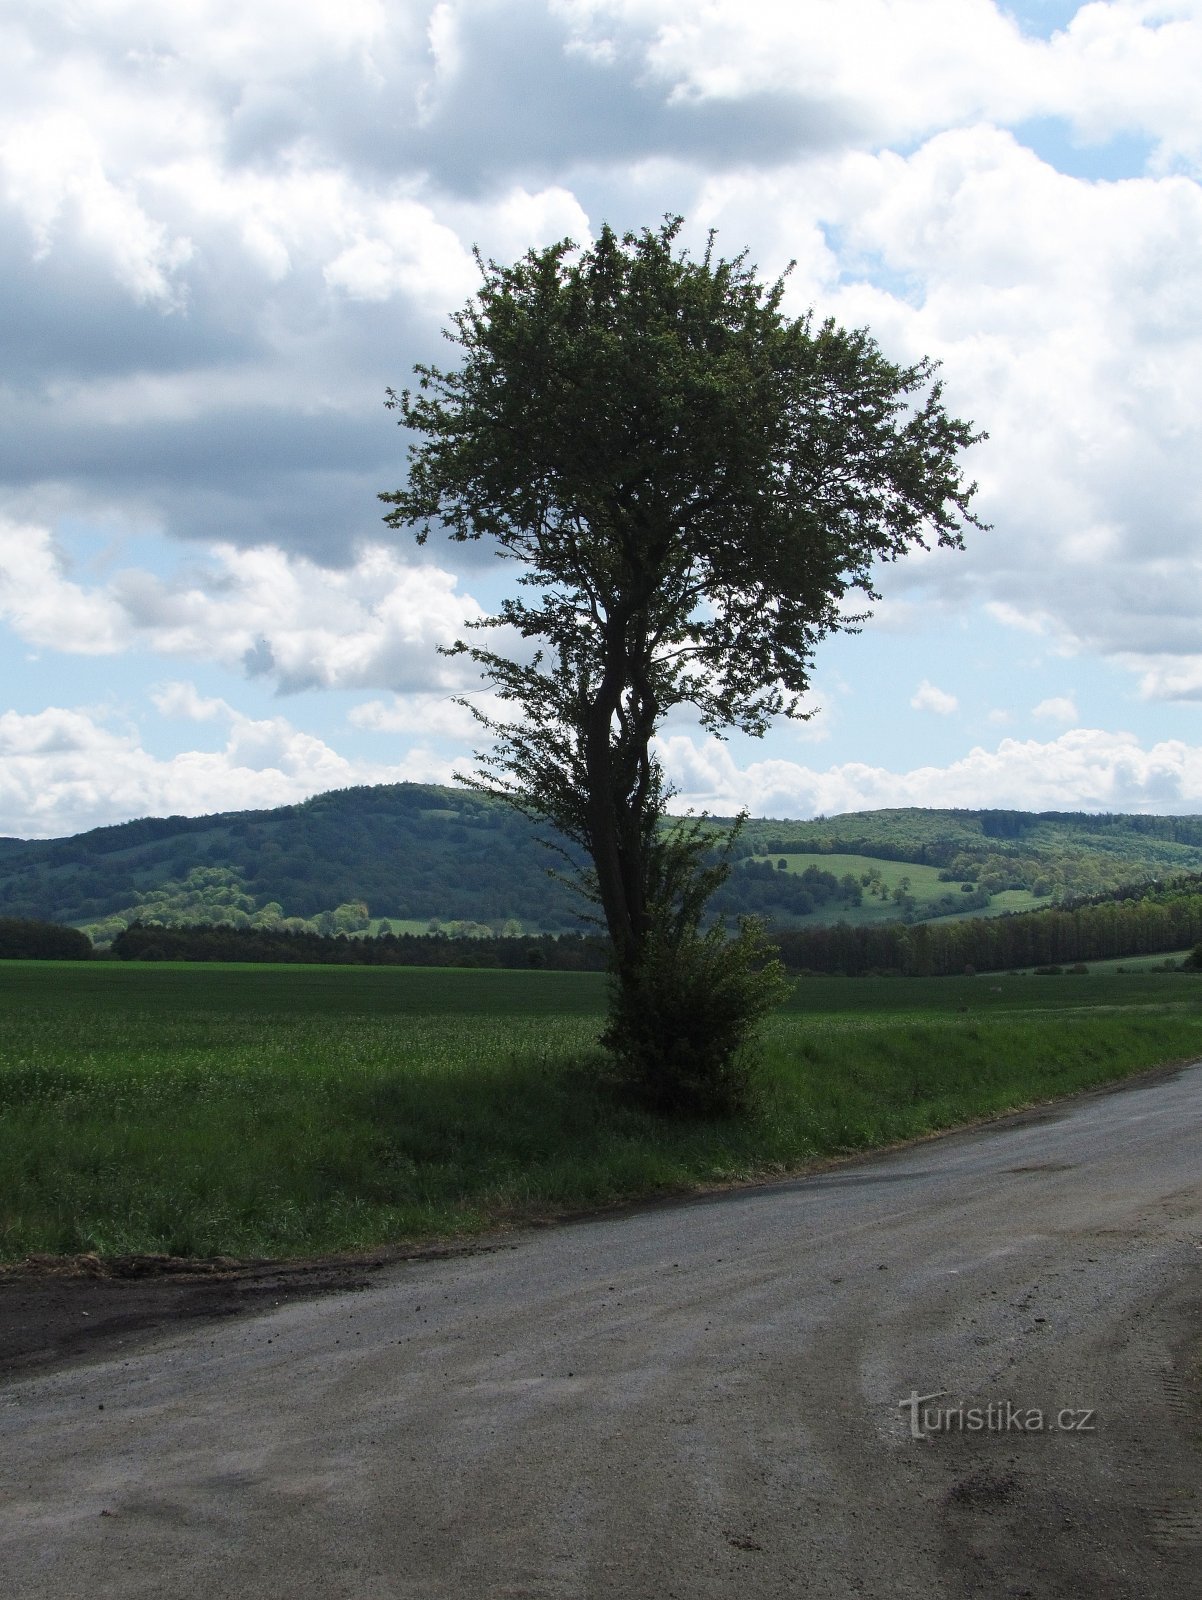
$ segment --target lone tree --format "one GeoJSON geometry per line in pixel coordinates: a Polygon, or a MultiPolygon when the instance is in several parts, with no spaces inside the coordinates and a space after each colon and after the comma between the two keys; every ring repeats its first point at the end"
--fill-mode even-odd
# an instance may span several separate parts
{"type": "Polygon", "coordinates": [[[776,715],[799,716],[817,641],[862,620],[844,606],[853,590],[872,600],[874,564],[931,542],[959,547],[975,487],[961,477],[960,453],[981,435],[945,412],[933,361],[893,365],[866,332],[783,314],[784,279],[763,285],[745,257],[692,256],[677,244],[682,219],[670,216],[659,229],[618,236],[607,226],[587,251],[566,240],[506,266],[481,260],[482,285],[446,332],[463,354],[453,371],[419,365],[416,390],[387,396],[413,432],[407,487],[384,495],[392,527],[412,527],[420,544],[438,524],[456,540],[492,538],[500,555],[518,560],[521,595],[480,626],[510,629],[513,651],[459,643],[516,716],[504,721],[476,712],[493,741],[473,782],[554,826],[592,861],[586,882],[612,938],[615,982],[606,1043],[648,1102],[670,1110],[730,1110],[743,1088],[741,1045],[782,988],[760,930],[746,925],[735,940],[702,926],[705,903],[728,869],[708,852],[713,833],[664,823],[669,791],[652,742],[673,708],[690,705],[708,731],[763,734],[776,715]]]}

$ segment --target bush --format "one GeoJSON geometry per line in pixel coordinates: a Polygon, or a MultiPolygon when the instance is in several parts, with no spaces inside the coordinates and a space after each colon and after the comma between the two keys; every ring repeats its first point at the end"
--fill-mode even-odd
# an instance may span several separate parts
{"type": "Polygon", "coordinates": [[[747,1108],[751,1089],[754,1031],[765,1015],[789,993],[782,967],[759,924],[747,918],[734,939],[728,939],[719,925],[702,935],[696,928],[658,928],[648,941],[639,967],[614,980],[609,1021],[601,1040],[614,1061],[619,1086],[646,1108],[665,1115],[709,1117],[734,1116],[747,1108]]]}

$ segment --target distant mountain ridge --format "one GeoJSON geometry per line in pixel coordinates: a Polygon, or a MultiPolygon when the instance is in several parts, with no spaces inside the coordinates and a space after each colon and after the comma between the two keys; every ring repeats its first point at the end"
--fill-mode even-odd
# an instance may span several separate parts
{"type": "MultiPolygon", "coordinates": [[[[331,791],[295,805],[198,817],[145,818],[51,841],[0,840],[0,916],[46,918],[88,927],[103,940],[134,919],[308,925],[323,931],[379,931],[379,918],[414,932],[432,922],[473,925],[478,932],[577,930],[588,907],[548,873],[556,859],[538,843],[538,830],[509,806],[466,789],[404,784],[331,791]]],[[[1016,909],[1202,869],[1202,818],[1047,812],[891,809],[808,820],[751,819],[735,845],[735,869],[718,905],[725,916],[753,910],[778,926],[802,926],[834,921],[924,920],[963,913],[1016,909]]]]}

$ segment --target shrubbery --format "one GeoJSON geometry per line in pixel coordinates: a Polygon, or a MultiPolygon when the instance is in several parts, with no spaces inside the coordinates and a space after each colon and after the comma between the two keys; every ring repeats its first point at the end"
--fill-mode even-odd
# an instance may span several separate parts
{"type": "Polygon", "coordinates": [[[749,1104],[753,1036],[761,1020],[787,997],[788,986],[773,946],[756,922],[745,920],[736,939],[728,939],[720,924],[701,934],[694,925],[673,938],[660,929],[650,938],[638,968],[621,984],[613,984],[609,1022],[601,1040],[613,1058],[621,1085],[643,1105],[659,1113],[696,1116],[725,1116],[739,1113],[749,1104]]]}

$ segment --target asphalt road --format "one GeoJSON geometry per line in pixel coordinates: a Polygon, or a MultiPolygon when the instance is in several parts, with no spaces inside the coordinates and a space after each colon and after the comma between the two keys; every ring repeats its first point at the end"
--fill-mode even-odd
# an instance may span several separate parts
{"type": "Polygon", "coordinates": [[[296,1304],[227,1324],[203,1323],[0,1389],[0,1588],[15,1600],[218,1597],[557,1597],[872,1596],[1191,1597],[1202,1592],[1202,1070],[1196,1065],[1154,1082],[793,1182],[518,1235],[481,1254],[390,1267],[366,1291],[296,1304]]]}

